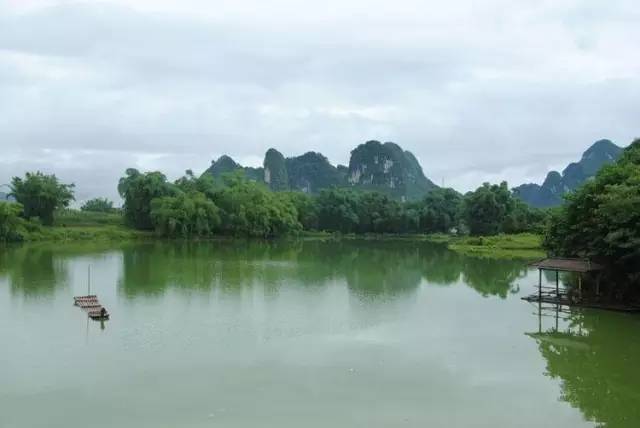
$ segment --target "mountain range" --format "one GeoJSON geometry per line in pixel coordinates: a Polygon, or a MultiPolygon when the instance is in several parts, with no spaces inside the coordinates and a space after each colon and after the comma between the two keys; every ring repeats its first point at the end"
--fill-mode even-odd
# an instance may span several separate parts
{"type": "Polygon", "coordinates": [[[621,154],[623,149],[609,140],[603,139],[596,142],[584,152],[579,162],[570,163],[561,173],[557,171],[550,171],[541,185],[533,183],[523,184],[513,189],[514,194],[531,206],[542,208],[560,205],[565,194],[575,189],[594,176],[602,166],[615,161],[621,154]]]}
{"type": "Polygon", "coordinates": [[[391,142],[368,141],[352,150],[349,165],[332,165],[326,157],[316,152],[308,152],[303,155],[285,158],[280,152],[272,148],[266,152],[262,168],[244,167],[225,155],[213,161],[205,173],[216,177],[228,172],[239,170],[244,171],[247,178],[267,184],[271,189],[277,191],[296,190],[308,193],[316,193],[323,189],[335,186],[382,192],[400,200],[417,200],[437,186],[425,176],[419,163],[412,153],[391,142]]]}
{"type": "MultiPolygon", "coordinates": [[[[313,194],[333,186],[381,192],[399,200],[418,200],[437,186],[426,177],[416,157],[410,152],[391,142],[383,143],[373,140],[357,146],[351,153],[349,165],[332,165],[326,157],[317,152],[308,152],[300,156],[286,157],[274,148],[267,150],[262,167],[244,167],[225,154],[213,162],[204,173],[218,177],[222,174],[238,170],[244,171],[245,176],[249,179],[264,183],[275,191],[295,190],[313,194]]],[[[575,189],[587,180],[594,176],[601,167],[616,160],[624,150],[609,140],[599,140],[586,150],[579,161],[569,164],[562,172],[550,171],[541,185],[533,183],[522,184],[513,189],[514,194],[531,206],[543,208],[560,205],[564,194],[575,189]]]]}

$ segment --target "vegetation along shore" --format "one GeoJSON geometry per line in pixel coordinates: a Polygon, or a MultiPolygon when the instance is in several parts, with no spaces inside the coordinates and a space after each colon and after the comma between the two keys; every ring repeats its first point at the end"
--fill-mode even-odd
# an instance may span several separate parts
{"type": "MultiPolygon", "coordinates": [[[[56,176],[36,172],[12,178],[11,195],[16,202],[0,202],[0,241],[20,241],[100,239],[120,240],[158,237],[188,239],[207,239],[219,237],[235,237],[268,239],[292,236],[333,234],[343,236],[408,236],[446,243],[453,250],[482,256],[536,258],[548,253],[556,256],[588,258],[605,265],[606,298],[614,300],[640,300],[640,187],[640,141],[635,141],[621,153],[617,161],[603,166],[594,177],[567,194],[565,202],[559,207],[537,208],[526,203],[504,182],[497,184],[486,183],[463,195],[453,189],[433,186],[420,199],[409,199],[381,191],[334,186],[311,193],[291,190],[282,183],[279,190],[249,177],[242,168],[216,175],[209,170],[198,177],[189,169],[184,176],[172,182],[160,171],[142,172],[129,168],[118,182],[118,190],[124,202],[122,208],[114,208],[113,203],[103,198],[89,200],[77,211],[68,208],[74,197],[74,185],[61,183],[56,176]]],[[[276,175],[269,172],[271,184],[276,175]]]]}

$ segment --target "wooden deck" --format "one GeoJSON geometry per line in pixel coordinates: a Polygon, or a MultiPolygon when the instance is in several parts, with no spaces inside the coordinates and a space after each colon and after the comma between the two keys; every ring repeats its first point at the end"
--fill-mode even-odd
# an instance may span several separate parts
{"type": "Polygon", "coordinates": [[[523,297],[522,300],[535,303],[545,303],[563,306],[582,307],[587,308],[608,310],[633,313],[640,313],[640,306],[627,305],[621,304],[598,302],[591,302],[584,300],[580,301],[570,299],[567,293],[560,290],[559,295],[554,292],[546,291],[542,293],[536,293],[523,297]]]}
{"type": "Polygon", "coordinates": [[[74,296],[74,304],[79,307],[87,313],[88,317],[95,320],[109,320],[109,314],[107,310],[100,304],[98,299],[96,295],[87,295],[85,296],[74,296]]]}

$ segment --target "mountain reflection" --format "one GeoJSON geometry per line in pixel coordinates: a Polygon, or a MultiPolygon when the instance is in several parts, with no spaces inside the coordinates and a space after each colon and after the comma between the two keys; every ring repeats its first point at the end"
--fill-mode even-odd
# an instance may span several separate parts
{"type": "Polygon", "coordinates": [[[351,292],[363,298],[389,297],[415,291],[422,281],[437,285],[449,285],[463,280],[482,295],[505,297],[513,288],[515,280],[526,272],[525,262],[518,260],[496,260],[465,257],[433,243],[408,241],[312,240],[261,242],[256,241],[221,240],[204,242],[156,242],[122,248],[123,271],[119,286],[127,296],[160,295],[170,288],[198,290],[218,289],[231,293],[259,284],[274,293],[285,283],[307,286],[324,286],[330,281],[344,281],[351,292]]]}
{"type": "Polygon", "coordinates": [[[397,240],[310,240],[268,241],[220,240],[201,242],[174,242],[158,241],[117,245],[106,243],[91,243],[56,245],[28,245],[5,248],[0,253],[0,277],[6,277],[12,292],[28,296],[48,295],[70,279],[68,271],[78,258],[109,252],[119,254],[122,266],[118,282],[119,290],[127,297],[163,295],[168,289],[176,289],[182,292],[216,290],[223,293],[237,293],[246,288],[260,285],[268,294],[276,294],[284,283],[307,287],[322,287],[331,282],[343,282],[354,295],[364,299],[396,296],[414,292],[423,281],[432,285],[447,285],[464,282],[485,297],[496,296],[504,298],[514,290],[515,281],[526,272],[525,262],[518,260],[495,260],[462,256],[441,245],[425,242],[397,240]]]}
{"type": "Polygon", "coordinates": [[[594,311],[569,311],[567,326],[554,328],[529,335],[535,339],[542,355],[546,361],[546,375],[561,381],[561,394],[560,399],[581,410],[585,418],[607,428],[634,428],[640,426],[640,392],[637,387],[640,383],[640,370],[638,370],[636,357],[640,354],[640,321],[631,315],[592,310],[594,311]],[[635,328],[630,328],[629,322],[636,323],[635,328]]]}

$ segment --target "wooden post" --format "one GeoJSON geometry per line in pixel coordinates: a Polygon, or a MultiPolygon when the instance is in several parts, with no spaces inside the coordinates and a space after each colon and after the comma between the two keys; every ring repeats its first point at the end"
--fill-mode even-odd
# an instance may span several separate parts
{"type": "Polygon", "coordinates": [[[542,310],[541,301],[539,301],[538,304],[538,320],[539,328],[538,333],[542,333],[542,310]]]}
{"type": "Polygon", "coordinates": [[[582,275],[580,272],[578,275],[578,296],[581,301],[582,298],[582,275]]]}
{"type": "Polygon", "coordinates": [[[542,269],[539,269],[539,301],[542,301],[542,269]]]}
{"type": "Polygon", "coordinates": [[[556,296],[559,300],[560,295],[559,292],[559,272],[560,271],[556,270],[556,296]]]}

